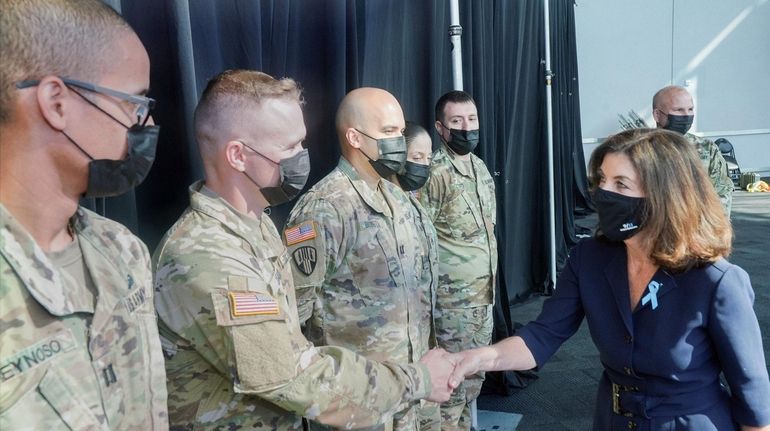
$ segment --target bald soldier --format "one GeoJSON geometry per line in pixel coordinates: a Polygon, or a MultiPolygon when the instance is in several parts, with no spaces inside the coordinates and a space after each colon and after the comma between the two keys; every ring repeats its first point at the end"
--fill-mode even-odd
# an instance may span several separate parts
{"type": "MultiPolygon", "coordinates": [[[[291,212],[283,238],[290,251],[301,320],[308,338],[317,345],[340,346],[356,351],[369,358],[380,361],[411,362],[427,352],[430,332],[430,276],[424,284],[423,273],[430,270],[430,259],[420,241],[421,236],[419,216],[406,193],[386,179],[401,171],[407,157],[403,131],[405,123],[399,102],[387,91],[375,88],[361,88],[351,91],[342,101],[337,111],[336,127],[342,155],[336,168],[302,197],[291,212]]],[[[418,427],[417,402],[395,416],[391,427],[400,430],[412,430],[418,427]]]]}
{"type": "Polygon", "coordinates": [[[146,247],[123,226],[78,206],[80,197],[105,197],[125,193],[143,180],[153,162],[158,131],[148,115],[154,101],[144,96],[149,86],[149,58],[133,29],[114,11],[98,0],[0,0],[0,244],[0,429],[81,430],[167,429],[165,377],[153,303],[149,257],[146,247]]]}
{"type": "Polygon", "coordinates": [[[449,395],[446,380],[453,366],[434,350],[419,364],[373,362],[340,347],[314,347],[301,333],[288,253],[264,208],[290,201],[304,186],[310,168],[307,150],[302,147],[306,132],[301,108],[302,98],[296,83],[288,78],[277,80],[261,72],[234,69],[211,79],[195,111],[194,126],[206,178],[189,186],[190,206],[158,245],[154,258],[156,301],[167,364],[170,423],[181,429],[234,429],[287,430],[302,429],[301,415],[340,428],[358,428],[383,423],[404,405],[422,398],[447,399],[449,395]]]}
{"type": "Polygon", "coordinates": [[[667,86],[656,92],[653,98],[653,114],[657,127],[677,132],[684,135],[694,145],[729,218],[731,210],[732,196],[734,185],[729,176],[727,164],[717,145],[709,139],[697,136],[688,132],[694,120],[694,105],[692,97],[685,88],[678,86],[667,86]]]}

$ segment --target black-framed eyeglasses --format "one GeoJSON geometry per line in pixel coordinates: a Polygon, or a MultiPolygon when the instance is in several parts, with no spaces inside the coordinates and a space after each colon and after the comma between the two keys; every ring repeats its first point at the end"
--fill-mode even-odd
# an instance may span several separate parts
{"type": "MultiPolygon", "coordinates": [[[[155,107],[156,102],[155,99],[143,96],[130,94],[119,91],[87,82],[61,77],[59,77],[65,85],[80,88],[89,91],[114,97],[121,100],[137,105],[136,115],[137,117],[137,124],[144,126],[149,118],[151,110],[155,107]]],[[[37,86],[41,80],[24,80],[16,83],[16,89],[23,89],[37,86]]],[[[86,100],[97,108],[117,121],[114,117],[87,99],[86,100]]],[[[82,96],[79,92],[76,93],[82,96]]]]}

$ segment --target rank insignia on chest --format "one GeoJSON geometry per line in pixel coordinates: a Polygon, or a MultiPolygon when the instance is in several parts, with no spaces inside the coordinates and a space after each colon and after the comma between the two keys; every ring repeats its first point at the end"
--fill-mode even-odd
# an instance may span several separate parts
{"type": "Polygon", "coordinates": [[[286,240],[286,245],[289,246],[315,238],[317,234],[312,221],[308,221],[289,228],[284,231],[284,235],[286,240]]]}
{"type": "Polygon", "coordinates": [[[292,254],[293,260],[298,270],[307,276],[313,273],[317,262],[317,255],[315,247],[309,246],[304,246],[296,248],[292,254]]]}
{"type": "Polygon", "coordinates": [[[261,294],[254,292],[228,292],[228,296],[230,303],[231,313],[233,317],[260,315],[272,315],[279,314],[279,309],[277,301],[269,295],[265,294],[261,294]]]}

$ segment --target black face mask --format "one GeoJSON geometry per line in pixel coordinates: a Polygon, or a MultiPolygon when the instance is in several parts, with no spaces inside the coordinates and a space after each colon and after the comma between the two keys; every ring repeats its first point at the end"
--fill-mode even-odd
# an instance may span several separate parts
{"type": "Polygon", "coordinates": [[[694,119],[694,115],[679,115],[667,114],[667,124],[664,129],[673,131],[679,133],[685,135],[692,125],[694,119]]]}
{"type": "Polygon", "coordinates": [[[412,191],[420,189],[427,181],[430,175],[430,166],[416,163],[407,160],[404,167],[404,172],[397,174],[398,181],[404,191],[412,191]]]}
{"type": "Polygon", "coordinates": [[[365,136],[376,141],[379,155],[377,160],[373,160],[359,148],[360,151],[365,155],[376,172],[383,178],[389,178],[401,171],[406,161],[407,153],[405,138],[402,136],[376,139],[357,129],[355,129],[360,133],[365,136]]]}
{"type": "Polygon", "coordinates": [[[83,196],[87,198],[97,198],[117,196],[129,191],[141,183],[146,177],[154,161],[160,125],[145,126],[146,122],[149,118],[149,111],[142,122],[128,126],[81,93],[71,89],[77,95],[90,105],[126,129],[128,149],[126,158],[121,160],[100,159],[96,160],[65,132],[60,132],[87,157],[91,160],[88,165],[88,181],[86,190],[83,196]]]}
{"type": "Polygon", "coordinates": [[[451,150],[457,154],[462,156],[470,153],[475,149],[478,144],[480,134],[479,129],[471,130],[452,129],[447,127],[442,123],[440,124],[450,132],[450,137],[449,141],[445,141],[451,150]]]}
{"type": "Polygon", "coordinates": [[[102,159],[96,160],[68,135],[62,131],[65,137],[71,142],[85,155],[91,160],[88,165],[88,183],[84,197],[91,198],[107,197],[120,195],[129,191],[141,183],[147,175],[154,161],[160,126],[143,126],[138,124],[127,129],[128,154],[125,159],[119,160],[102,159]]]}
{"type": "Polygon", "coordinates": [[[599,220],[599,227],[603,235],[612,242],[619,242],[628,239],[638,232],[644,222],[643,217],[644,217],[646,198],[630,197],[598,188],[593,192],[593,199],[597,209],[599,220]]]}
{"type": "Polygon", "coordinates": [[[259,186],[244,170],[243,174],[257,187],[258,187],[270,206],[274,206],[282,204],[291,200],[297,196],[306,184],[310,169],[309,154],[307,148],[290,157],[282,159],[277,163],[273,161],[247,145],[242,144],[264,158],[275,164],[278,164],[280,169],[280,184],[276,186],[264,187],[259,186]]]}

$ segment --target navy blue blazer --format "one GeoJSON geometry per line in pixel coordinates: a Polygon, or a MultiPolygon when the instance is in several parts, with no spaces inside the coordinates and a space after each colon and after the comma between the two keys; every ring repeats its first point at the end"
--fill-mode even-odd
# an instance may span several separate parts
{"type": "Polygon", "coordinates": [[[608,243],[591,238],[583,240],[573,249],[566,265],[559,277],[554,295],[546,301],[538,318],[518,331],[533,355],[538,366],[542,366],[568,338],[576,332],[585,316],[604,369],[597,396],[594,424],[595,430],[733,430],[739,424],[756,426],[770,424],[770,387],[758,321],[753,310],[754,293],[746,271],[722,259],[712,264],[675,275],[661,268],[655,274],[637,307],[631,311],[627,271],[627,255],[624,243],[608,243]],[[731,395],[720,383],[720,371],[724,373],[731,395]]]}

